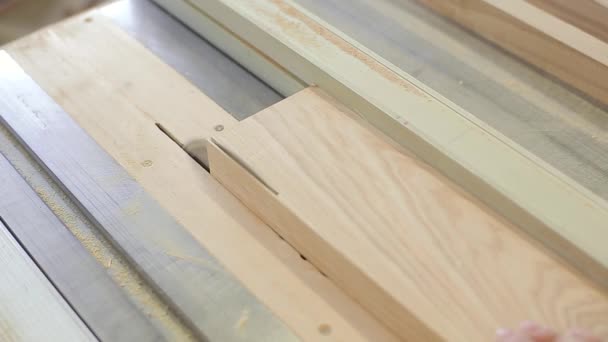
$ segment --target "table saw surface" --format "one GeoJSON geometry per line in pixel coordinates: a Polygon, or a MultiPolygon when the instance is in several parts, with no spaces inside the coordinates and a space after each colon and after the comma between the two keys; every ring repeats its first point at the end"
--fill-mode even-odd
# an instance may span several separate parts
{"type": "MultiPolygon", "coordinates": [[[[350,340],[394,340],[395,336],[326,278],[310,269],[310,265],[293,249],[239,205],[216,194],[217,189],[198,175],[197,165],[185,156],[165,159],[166,163],[175,163],[184,180],[196,185],[171,187],[167,183],[177,175],[169,168],[163,168],[163,154],[181,150],[159,132],[158,127],[173,127],[194,138],[199,130],[218,127],[222,122],[202,118],[193,123],[188,121],[215,106],[206,102],[208,98],[220,106],[214,110],[228,112],[234,120],[241,120],[284,99],[281,95],[156,5],[146,0],[122,0],[104,6],[94,11],[45,29],[3,47],[47,93],[174,217],[191,232],[206,231],[205,247],[269,308],[296,329],[300,337],[311,340],[328,334],[326,325],[331,324],[331,338],[350,340]],[[197,212],[211,210],[226,211],[228,207],[244,213],[221,232],[208,232],[219,219],[213,214],[197,212]],[[120,113],[134,113],[133,119],[109,113],[106,120],[88,106],[100,105],[106,99],[120,104],[120,113]],[[136,74],[140,67],[160,65],[156,59],[146,55],[139,43],[185,78],[173,74],[170,69],[148,70],[149,75],[136,74]],[[122,75],[106,76],[110,73],[119,73],[120,65],[109,61],[113,54],[125,57],[124,64],[133,68],[122,75]],[[158,112],[171,109],[181,111],[172,117],[162,117],[158,112]],[[92,74],[105,79],[97,84],[85,82],[92,74]],[[284,285],[277,287],[271,277],[281,277],[284,285]],[[98,62],[85,63],[86,58],[98,58],[98,62]],[[203,92],[202,96],[192,93],[197,89],[203,92]]],[[[608,199],[608,157],[606,153],[608,118],[605,108],[586,99],[567,87],[410,1],[352,1],[346,6],[338,0],[296,0],[300,4],[468,111],[601,197],[608,199]]],[[[121,254],[80,211],[7,129],[0,130],[0,151],[40,198],[69,229],[126,294],[136,311],[142,312],[164,339],[185,340],[199,338],[177,313],[168,308],[152,286],[139,276],[121,254]]],[[[8,236],[1,243],[11,246],[10,252],[29,262],[20,246],[8,236]]],[[[48,309],[49,313],[68,310],[61,304],[48,309]]],[[[41,277],[33,265],[27,265],[35,271],[27,279],[41,277]]],[[[43,297],[58,296],[51,290],[45,289],[43,297]]],[[[78,321],[66,319],[61,324],[78,325],[78,321]]],[[[248,321],[249,311],[244,308],[242,320],[248,321]]],[[[240,319],[231,326],[243,324],[240,319]]]]}

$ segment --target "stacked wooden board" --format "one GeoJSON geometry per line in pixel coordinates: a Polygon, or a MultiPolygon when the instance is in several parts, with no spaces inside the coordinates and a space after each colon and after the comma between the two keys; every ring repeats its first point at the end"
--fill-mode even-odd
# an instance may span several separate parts
{"type": "Polygon", "coordinates": [[[442,15],[451,19],[502,47],[517,56],[570,85],[605,105],[608,104],[608,47],[608,7],[602,1],[592,0],[571,1],[567,0],[468,0],[464,1],[450,0],[417,0],[442,15]]]}

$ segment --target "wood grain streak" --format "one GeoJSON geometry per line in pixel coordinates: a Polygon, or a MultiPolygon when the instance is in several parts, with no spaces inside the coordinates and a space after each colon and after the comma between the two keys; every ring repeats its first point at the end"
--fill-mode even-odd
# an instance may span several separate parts
{"type": "Polygon", "coordinates": [[[573,25],[608,43],[608,8],[594,0],[580,0],[576,1],[566,0],[526,0],[531,4],[573,25]]]}
{"type": "Polygon", "coordinates": [[[334,281],[403,338],[411,340],[431,340],[437,338],[460,341],[486,341],[491,339],[497,327],[515,325],[520,320],[533,319],[560,329],[577,326],[585,327],[604,337],[608,337],[608,297],[554,259],[547,251],[518,234],[517,229],[419,161],[402,153],[349,117],[355,115],[320,91],[311,87],[243,121],[231,129],[212,138],[224,148],[210,144],[209,159],[212,174],[334,281]],[[251,170],[279,193],[268,192],[246,169],[251,170]]]}

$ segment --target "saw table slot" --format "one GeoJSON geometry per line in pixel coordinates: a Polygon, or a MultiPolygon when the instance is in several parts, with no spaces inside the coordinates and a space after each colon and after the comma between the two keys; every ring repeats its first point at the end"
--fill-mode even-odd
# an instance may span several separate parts
{"type": "Polygon", "coordinates": [[[206,147],[206,143],[204,139],[198,139],[186,144],[184,144],[173,134],[165,127],[160,123],[156,122],[155,125],[160,131],[181,149],[198,164],[206,171],[209,173],[208,161],[207,156],[206,147]]]}

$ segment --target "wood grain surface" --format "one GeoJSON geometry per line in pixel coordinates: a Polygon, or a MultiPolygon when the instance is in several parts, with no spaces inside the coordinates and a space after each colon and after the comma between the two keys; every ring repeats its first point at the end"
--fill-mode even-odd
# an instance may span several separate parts
{"type": "Polygon", "coordinates": [[[0,220],[0,267],[2,271],[0,278],[0,340],[8,342],[37,341],[98,341],[95,337],[65,301],[18,243],[11,235],[8,228],[0,220]]]}
{"type": "Polygon", "coordinates": [[[497,327],[514,325],[523,320],[532,319],[562,330],[571,327],[584,327],[603,337],[608,337],[608,297],[555,259],[543,248],[519,235],[517,229],[419,161],[402,153],[348,116],[356,115],[320,91],[313,88],[301,92],[243,121],[228,131],[217,134],[210,140],[209,159],[212,174],[322,271],[403,338],[410,340],[432,340],[438,338],[459,341],[486,341],[491,339],[497,327]]]}
{"type": "Polygon", "coordinates": [[[39,84],[181,224],[304,340],[316,341],[320,338],[339,341],[392,341],[396,338],[356,303],[322,275],[220,185],[154,124],[160,123],[180,141],[208,136],[220,124],[227,130],[235,121],[201,93],[122,32],[95,15],[89,20],[78,18],[34,35],[9,46],[8,51],[39,84]],[[131,68],[142,72],[124,71],[131,68]],[[111,57],[122,56],[118,61],[111,57]],[[130,78],[123,78],[123,71],[130,78]]]}
{"type": "Polygon", "coordinates": [[[576,1],[564,0],[528,0],[526,1],[541,9],[581,29],[604,42],[608,42],[608,8],[603,5],[599,2],[595,0],[580,0],[576,1]]]}

